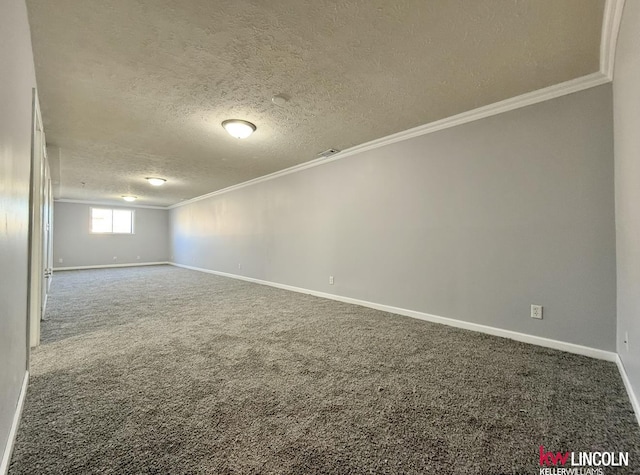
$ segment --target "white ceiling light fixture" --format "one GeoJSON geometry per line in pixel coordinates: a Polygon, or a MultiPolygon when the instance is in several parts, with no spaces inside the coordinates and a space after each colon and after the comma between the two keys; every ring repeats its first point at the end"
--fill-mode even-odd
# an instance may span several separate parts
{"type": "Polygon", "coordinates": [[[229,134],[234,137],[239,139],[243,139],[248,137],[256,130],[256,126],[252,123],[244,120],[234,119],[222,121],[222,125],[229,134]]]}
{"type": "Polygon", "coordinates": [[[151,177],[147,177],[146,180],[153,186],[162,186],[168,180],[161,178],[151,177]]]}
{"type": "Polygon", "coordinates": [[[128,195],[124,195],[122,196],[123,200],[124,200],[128,202],[132,202],[136,200],[137,198],[136,196],[128,195]]]}

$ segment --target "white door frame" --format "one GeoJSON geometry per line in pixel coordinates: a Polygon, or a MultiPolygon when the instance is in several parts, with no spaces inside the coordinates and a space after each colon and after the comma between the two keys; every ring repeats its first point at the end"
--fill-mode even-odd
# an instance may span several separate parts
{"type": "Polygon", "coordinates": [[[46,216],[50,211],[50,187],[49,168],[46,153],[46,143],[37,92],[34,88],[33,93],[33,110],[30,197],[29,246],[28,297],[28,318],[27,327],[28,347],[38,346],[40,342],[40,322],[42,318],[46,301],[47,286],[45,282],[45,276],[48,272],[50,256],[47,256],[49,248],[45,233],[50,233],[51,225],[48,230],[46,224],[50,219],[46,216]]]}

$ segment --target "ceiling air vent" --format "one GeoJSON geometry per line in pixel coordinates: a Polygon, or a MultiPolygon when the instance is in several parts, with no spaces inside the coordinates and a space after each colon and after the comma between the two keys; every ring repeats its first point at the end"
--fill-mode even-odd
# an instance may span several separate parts
{"type": "Polygon", "coordinates": [[[340,150],[336,149],[330,148],[318,154],[318,158],[326,158],[330,156],[334,155],[340,152],[340,150]]]}

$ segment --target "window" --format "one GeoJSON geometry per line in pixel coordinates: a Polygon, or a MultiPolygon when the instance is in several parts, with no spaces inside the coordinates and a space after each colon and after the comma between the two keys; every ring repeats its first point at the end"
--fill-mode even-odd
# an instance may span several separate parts
{"type": "Polygon", "coordinates": [[[97,208],[91,208],[91,233],[128,234],[133,234],[134,228],[133,224],[134,218],[134,210],[97,208]]]}

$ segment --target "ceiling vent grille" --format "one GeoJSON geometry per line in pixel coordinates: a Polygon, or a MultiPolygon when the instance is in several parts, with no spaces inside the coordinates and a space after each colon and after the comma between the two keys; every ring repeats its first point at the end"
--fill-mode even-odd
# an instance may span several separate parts
{"type": "Polygon", "coordinates": [[[326,158],[336,154],[340,152],[340,150],[336,149],[330,148],[318,154],[318,158],[326,158]]]}

